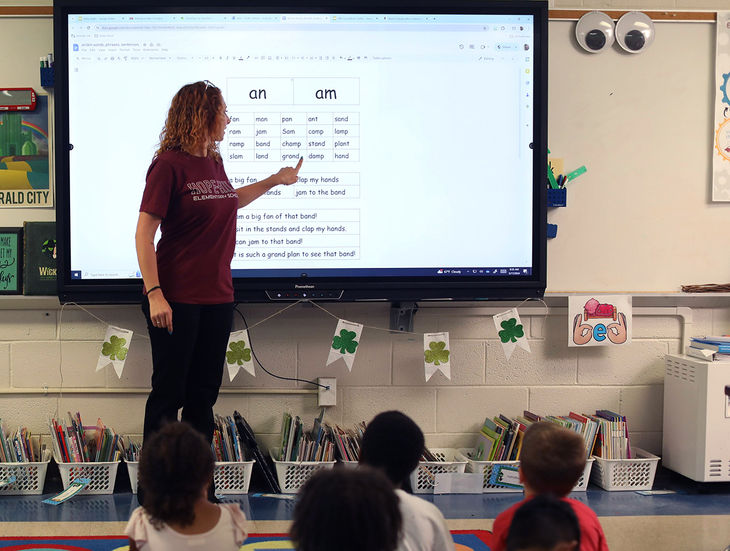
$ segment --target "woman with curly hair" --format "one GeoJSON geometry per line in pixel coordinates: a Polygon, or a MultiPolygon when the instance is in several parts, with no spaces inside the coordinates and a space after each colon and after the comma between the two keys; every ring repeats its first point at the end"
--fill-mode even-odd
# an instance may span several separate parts
{"type": "Polygon", "coordinates": [[[130,551],[142,550],[161,551],[193,548],[237,551],[247,536],[245,516],[238,504],[217,505],[208,501],[207,494],[214,467],[214,458],[210,447],[201,434],[185,423],[173,422],[166,425],[152,436],[145,444],[140,457],[139,470],[140,483],[146,488],[145,505],[134,510],[124,532],[130,539],[130,551]]]}
{"type": "Polygon", "coordinates": [[[166,421],[177,420],[178,410],[182,407],[182,418],[211,441],[214,429],[213,406],[217,399],[222,379],[226,350],[232,323],[234,294],[230,267],[235,247],[237,209],[245,206],[277,185],[291,185],[297,181],[302,160],[294,167],[283,168],[275,174],[246,187],[233,189],[225,172],[218,146],[230,121],[221,90],[206,80],[183,86],[173,98],[160,138],[160,145],[148,170],[135,237],[138,260],[144,283],[143,311],[147,320],[152,352],[151,392],[146,403],[144,426],[145,441],[166,421]],[[155,250],[154,238],[159,227],[161,236],[155,250]]]}

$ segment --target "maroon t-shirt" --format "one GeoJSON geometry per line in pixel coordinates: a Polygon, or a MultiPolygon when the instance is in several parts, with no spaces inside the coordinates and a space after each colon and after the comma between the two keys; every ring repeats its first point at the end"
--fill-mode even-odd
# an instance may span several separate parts
{"type": "Polygon", "coordinates": [[[167,301],[194,304],[218,304],[233,302],[233,289],[230,264],[234,253],[238,196],[230,184],[222,164],[211,157],[196,157],[181,151],[166,151],[154,159],[148,170],[140,211],[161,217],[161,237],[157,246],[157,260],[160,285],[167,301]]]}

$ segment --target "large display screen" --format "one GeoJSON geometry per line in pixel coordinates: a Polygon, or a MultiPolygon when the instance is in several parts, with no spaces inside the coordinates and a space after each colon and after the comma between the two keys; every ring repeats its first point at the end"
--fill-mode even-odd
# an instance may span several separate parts
{"type": "Polygon", "coordinates": [[[284,4],[239,2],[109,2],[62,0],[54,5],[56,52],[56,156],[60,252],[59,289],[62,300],[114,302],[138,299],[141,282],[133,238],[146,177],[173,94],[184,84],[205,79],[222,89],[231,121],[220,146],[226,172],[234,187],[246,186],[304,158],[298,184],[275,188],[238,213],[236,247],[231,267],[238,301],[294,300],[298,298],[391,300],[522,298],[540,296],[545,289],[547,3],[539,2],[444,1],[440,3],[289,2],[284,4]]]}

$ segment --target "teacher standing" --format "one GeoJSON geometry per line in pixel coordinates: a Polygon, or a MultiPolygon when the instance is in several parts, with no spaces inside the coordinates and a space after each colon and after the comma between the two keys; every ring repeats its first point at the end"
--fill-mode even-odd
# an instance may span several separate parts
{"type": "Polygon", "coordinates": [[[216,402],[222,380],[227,345],[231,329],[234,301],[231,266],[235,245],[237,209],[247,205],[276,185],[290,185],[297,181],[302,159],[295,168],[287,167],[265,179],[245,187],[234,189],[226,176],[218,146],[230,121],[221,90],[206,80],[183,86],[173,98],[160,138],[160,145],[148,170],[135,237],[138,260],[144,283],[143,311],[146,317],[151,344],[153,368],[150,394],[146,404],[144,424],[145,440],[166,422],[177,419],[178,411],[182,407],[182,420],[189,423],[211,441],[214,429],[213,406],[216,402]],[[154,238],[159,227],[161,236],[155,251],[154,238]]]}

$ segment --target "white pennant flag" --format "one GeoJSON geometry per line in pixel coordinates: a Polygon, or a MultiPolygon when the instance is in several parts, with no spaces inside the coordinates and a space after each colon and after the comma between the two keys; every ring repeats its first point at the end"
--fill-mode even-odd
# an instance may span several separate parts
{"type": "Polygon", "coordinates": [[[125,362],[133,335],[133,331],[112,326],[108,326],[103,344],[102,345],[96,369],[98,371],[106,367],[111,363],[116,371],[117,376],[121,379],[122,374],[125,362]]]}
{"type": "Polygon", "coordinates": [[[524,331],[524,327],[521,323],[518,311],[515,307],[509,310],[493,316],[494,323],[496,328],[506,356],[508,360],[516,347],[518,346],[527,352],[531,352],[529,344],[524,331]]]}
{"type": "Polygon", "coordinates": [[[363,325],[339,319],[329,352],[328,359],[326,365],[329,365],[341,357],[345,362],[350,372],[352,367],[360,340],[363,325]]]}
{"type": "Polygon", "coordinates": [[[450,364],[450,357],[449,332],[442,332],[440,333],[430,333],[424,334],[424,355],[425,377],[427,382],[437,371],[441,371],[449,380],[451,379],[450,364]]]}
{"type": "Polygon", "coordinates": [[[255,371],[252,356],[252,351],[250,347],[250,342],[247,330],[245,329],[230,333],[226,354],[226,366],[228,370],[229,380],[232,381],[238,373],[241,367],[251,375],[255,377],[255,371]]]}

